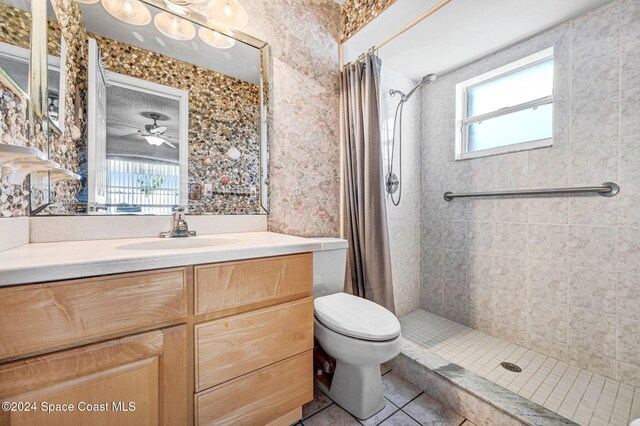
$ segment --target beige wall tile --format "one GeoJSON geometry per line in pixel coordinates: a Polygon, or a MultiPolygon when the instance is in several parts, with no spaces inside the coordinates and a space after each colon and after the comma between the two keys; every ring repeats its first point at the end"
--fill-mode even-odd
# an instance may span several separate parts
{"type": "Polygon", "coordinates": [[[618,274],[617,309],[618,316],[625,317],[640,321],[640,275],[630,274],[622,274],[618,274]]]}
{"type": "Polygon", "coordinates": [[[568,314],[568,337],[567,341],[570,348],[580,351],[584,351],[592,353],[596,355],[614,358],[616,355],[616,319],[614,315],[606,314],[588,310],[570,307],[568,314]]]}
{"type": "Polygon", "coordinates": [[[539,262],[535,261],[530,261],[528,267],[529,292],[529,296],[556,303],[567,303],[567,293],[568,275],[565,266],[539,262]]]}
{"type": "Polygon", "coordinates": [[[616,314],[616,292],[617,276],[614,271],[599,270],[576,267],[571,267],[569,271],[568,304],[573,307],[577,307],[597,311],[616,314]]]}
{"type": "Polygon", "coordinates": [[[552,303],[539,299],[531,298],[529,302],[529,334],[536,335],[560,343],[566,344],[567,338],[567,306],[563,304],[552,303]]]}
{"type": "Polygon", "coordinates": [[[528,230],[526,224],[518,223],[496,223],[495,230],[495,253],[497,256],[501,256],[521,259],[526,257],[528,241],[528,230]]]}
{"type": "Polygon", "coordinates": [[[618,360],[625,363],[640,367],[640,321],[623,318],[618,318],[618,339],[617,343],[618,353],[618,360]]]}
{"type": "Polygon", "coordinates": [[[566,225],[536,224],[529,224],[529,237],[528,254],[530,259],[553,263],[558,263],[562,264],[566,263],[566,257],[568,237],[568,228],[566,225]]]}

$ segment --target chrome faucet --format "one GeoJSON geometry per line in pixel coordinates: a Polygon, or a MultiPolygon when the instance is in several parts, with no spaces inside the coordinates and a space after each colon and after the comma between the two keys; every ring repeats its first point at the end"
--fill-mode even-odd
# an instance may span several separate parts
{"type": "Polygon", "coordinates": [[[159,237],[163,238],[186,237],[192,236],[196,236],[196,231],[188,231],[188,225],[185,219],[185,213],[183,207],[179,207],[173,215],[174,219],[174,225],[172,230],[168,232],[161,232],[159,237]]]}

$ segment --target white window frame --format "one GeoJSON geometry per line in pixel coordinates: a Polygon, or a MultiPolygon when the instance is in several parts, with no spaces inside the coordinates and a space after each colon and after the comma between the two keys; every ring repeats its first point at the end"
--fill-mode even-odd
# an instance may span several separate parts
{"type": "Polygon", "coordinates": [[[553,92],[548,96],[475,116],[467,119],[467,94],[469,89],[481,84],[503,77],[546,61],[554,57],[554,48],[551,47],[462,82],[456,85],[455,160],[461,160],[540,148],[551,147],[553,143],[553,137],[537,140],[524,142],[470,152],[468,150],[468,125],[511,113],[545,105],[553,104],[553,92]]]}

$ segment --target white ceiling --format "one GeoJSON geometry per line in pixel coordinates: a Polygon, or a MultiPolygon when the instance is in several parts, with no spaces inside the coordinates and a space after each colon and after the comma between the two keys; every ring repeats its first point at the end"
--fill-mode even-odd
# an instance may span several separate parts
{"type": "MultiPolygon", "coordinates": [[[[103,8],[102,4],[99,2],[92,5],[80,4],[83,19],[88,31],[109,37],[129,44],[165,55],[209,69],[255,84],[259,84],[260,78],[260,50],[238,41],[231,49],[217,49],[201,41],[197,35],[190,41],[178,41],[165,36],[157,30],[152,22],[144,26],[134,26],[121,21],[113,17],[103,8]]],[[[157,8],[147,5],[153,17],[161,11],[157,8]]]]}
{"type": "MultiPolygon", "coordinates": [[[[478,59],[603,4],[612,0],[452,0],[447,5],[379,50],[383,64],[416,81],[428,73],[442,74],[478,59]]],[[[398,0],[345,43],[345,60],[350,61],[374,45],[380,43],[436,4],[439,0],[398,0]]]]}
{"type": "Polygon", "coordinates": [[[148,117],[149,113],[158,113],[166,118],[157,121],[158,126],[166,126],[167,130],[164,134],[174,145],[178,145],[179,128],[180,124],[179,117],[180,106],[177,100],[159,96],[153,94],[112,85],[107,88],[107,156],[126,156],[155,159],[174,163],[178,163],[178,150],[164,144],[157,146],[150,145],[136,130],[143,129],[146,124],[153,124],[153,120],[148,117]]]}

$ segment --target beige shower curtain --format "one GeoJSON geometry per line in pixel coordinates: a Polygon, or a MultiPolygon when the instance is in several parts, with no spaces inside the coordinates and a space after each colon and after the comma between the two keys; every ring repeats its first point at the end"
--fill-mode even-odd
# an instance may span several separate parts
{"type": "Polygon", "coordinates": [[[379,95],[379,79],[380,61],[374,53],[367,53],[364,58],[346,66],[343,71],[341,85],[343,124],[342,132],[345,145],[345,184],[346,208],[345,228],[349,245],[349,259],[353,294],[363,297],[379,304],[395,313],[388,236],[386,209],[383,182],[382,152],[380,128],[379,95]]]}

